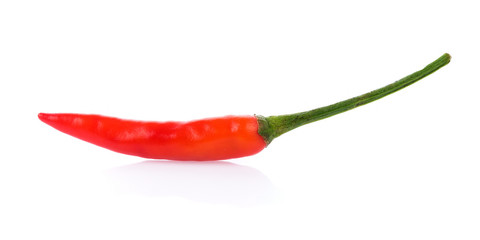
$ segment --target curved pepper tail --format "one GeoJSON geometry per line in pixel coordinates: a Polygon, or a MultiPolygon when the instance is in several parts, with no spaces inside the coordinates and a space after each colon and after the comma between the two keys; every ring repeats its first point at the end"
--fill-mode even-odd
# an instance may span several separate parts
{"type": "Polygon", "coordinates": [[[260,128],[259,132],[268,144],[275,138],[289,131],[306,124],[330,117],[335,115],[355,108],[369,103],[384,97],[408,86],[420,80],[436,71],[446,65],[450,62],[451,57],[447,52],[440,57],[422,69],[395,82],[383,87],[356,97],[351,98],[334,104],[308,111],[291,114],[259,118],[260,128]]]}

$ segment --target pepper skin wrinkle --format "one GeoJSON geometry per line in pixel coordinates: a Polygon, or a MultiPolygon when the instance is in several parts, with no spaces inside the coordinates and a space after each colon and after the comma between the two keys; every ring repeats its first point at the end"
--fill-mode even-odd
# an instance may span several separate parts
{"type": "Polygon", "coordinates": [[[80,139],[116,152],[147,158],[175,160],[192,160],[196,161],[219,160],[242,157],[256,154],[266,147],[266,143],[258,132],[258,120],[253,116],[230,116],[185,122],[156,122],[127,120],[99,115],[71,114],[55,114],[42,113],[38,114],[40,120],[58,130],[80,139]]]}
{"type": "Polygon", "coordinates": [[[422,69],[399,80],[383,87],[361,95],[333,104],[307,111],[290,114],[264,117],[260,115],[250,116],[230,116],[185,122],[154,122],[126,120],[98,115],[72,114],[52,114],[40,113],[38,116],[40,120],[62,132],[102,147],[121,153],[148,158],[175,160],[194,160],[199,161],[222,160],[247,156],[258,153],[279,136],[296,128],[361,106],[377,100],[413,84],[436,71],[449,63],[451,59],[450,55],[446,53],[422,69]]]}

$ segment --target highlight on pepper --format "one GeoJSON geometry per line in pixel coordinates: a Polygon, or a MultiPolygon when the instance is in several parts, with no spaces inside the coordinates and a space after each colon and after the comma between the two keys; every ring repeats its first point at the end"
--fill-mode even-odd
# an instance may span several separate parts
{"type": "Polygon", "coordinates": [[[249,116],[229,116],[184,122],[159,122],[126,120],[107,116],[65,113],[39,113],[38,118],[45,123],[58,130],[69,135],[116,152],[147,158],[158,159],[204,161],[221,160],[244,157],[260,152],[276,138],[285,133],[298,127],[335,115],[374,101],[410,85],[436,71],[450,62],[451,56],[446,53],[422,69],[393,83],[373,91],[330,105],[308,111],[284,115],[264,117],[259,115],[249,116]]]}

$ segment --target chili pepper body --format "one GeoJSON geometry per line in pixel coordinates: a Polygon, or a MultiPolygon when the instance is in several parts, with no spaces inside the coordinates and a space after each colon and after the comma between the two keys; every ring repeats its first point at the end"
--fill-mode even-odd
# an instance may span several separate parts
{"type": "Polygon", "coordinates": [[[52,114],[40,113],[38,116],[40,120],[62,132],[83,140],[116,152],[148,158],[158,159],[203,161],[208,160],[219,160],[242,157],[255,154],[266,147],[265,141],[258,133],[258,122],[255,116],[230,116],[185,122],[156,122],[127,120],[99,115],[69,114],[52,114]]]}

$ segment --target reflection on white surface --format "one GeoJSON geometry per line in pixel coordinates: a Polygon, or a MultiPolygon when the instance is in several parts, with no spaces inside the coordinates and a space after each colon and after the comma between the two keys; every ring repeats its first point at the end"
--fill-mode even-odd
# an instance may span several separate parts
{"type": "Polygon", "coordinates": [[[163,161],[146,161],[138,163],[124,166],[111,169],[106,172],[107,177],[111,180],[114,188],[121,193],[136,194],[155,197],[160,196],[177,196],[196,201],[211,203],[222,203],[238,205],[254,205],[267,203],[273,201],[275,193],[274,186],[266,176],[256,169],[227,162],[185,162],[163,161]]]}

